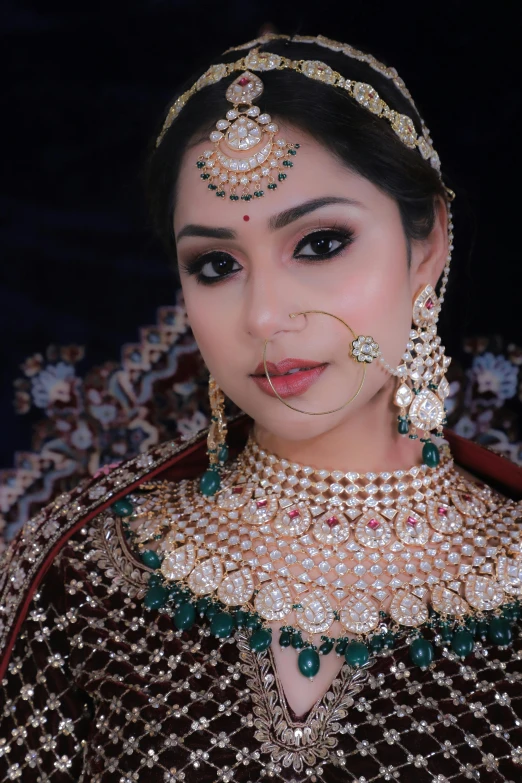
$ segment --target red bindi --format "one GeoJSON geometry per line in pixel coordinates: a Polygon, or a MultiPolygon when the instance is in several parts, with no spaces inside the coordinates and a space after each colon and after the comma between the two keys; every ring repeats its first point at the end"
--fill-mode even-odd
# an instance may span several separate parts
{"type": "Polygon", "coordinates": [[[250,219],[251,218],[247,215],[244,215],[243,218],[244,221],[248,222],[250,219]]]}

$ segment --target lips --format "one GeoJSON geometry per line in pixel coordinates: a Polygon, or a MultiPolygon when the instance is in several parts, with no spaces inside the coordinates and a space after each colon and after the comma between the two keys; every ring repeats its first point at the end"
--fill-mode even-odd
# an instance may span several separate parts
{"type": "Polygon", "coordinates": [[[329,364],[303,359],[285,359],[278,363],[267,362],[267,368],[270,376],[271,384],[267,379],[262,361],[258,366],[255,372],[251,377],[261,391],[270,396],[274,397],[278,395],[283,398],[299,396],[308,390],[319,378],[326,369],[329,364]]]}
{"type": "MultiPolygon", "coordinates": [[[[287,375],[293,371],[313,369],[319,367],[324,366],[325,363],[317,362],[312,360],[287,358],[276,364],[267,360],[267,367],[270,377],[275,377],[287,375]]],[[[263,362],[260,362],[252,374],[253,377],[266,377],[263,362]]]]}

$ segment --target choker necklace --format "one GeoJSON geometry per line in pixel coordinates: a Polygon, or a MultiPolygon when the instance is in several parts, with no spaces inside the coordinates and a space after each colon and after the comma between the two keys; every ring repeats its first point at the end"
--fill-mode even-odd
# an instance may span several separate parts
{"type": "Polygon", "coordinates": [[[199,617],[210,622],[210,631],[219,638],[229,638],[238,627],[250,630],[250,648],[261,653],[271,645],[273,623],[279,627],[279,645],[296,649],[298,669],[310,679],[319,671],[321,656],[334,651],[353,667],[362,666],[404,637],[409,644],[412,663],[426,668],[435,657],[435,646],[443,646],[447,654],[465,658],[481,640],[507,646],[512,640],[512,624],[521,614],[518,597],[522,596],[522,559],[516,522],[521,514],[520,505],[504,499],[484,485],[465,478],[455,469],[448,447],[443,446],[441,463],[434,469],[424,465],[407,470],[379,473],[330,472],[293,463],[262,450],[252,438],[238,459],[224,472],[221,491],[211,498],[201,495],[197,480],[150,482],[112,506],[151,572],[144,601],[148,609],[169,612],[178,631],[188,630],[199,617]]]}

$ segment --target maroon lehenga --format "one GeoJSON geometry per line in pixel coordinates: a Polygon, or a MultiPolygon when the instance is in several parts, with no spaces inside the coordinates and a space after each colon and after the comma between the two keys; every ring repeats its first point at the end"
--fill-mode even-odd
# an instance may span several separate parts
{"type": "MultiPolygon", "coordinates": [[[[264,780],[321,783],[387,781],[430,783],[477,781],[493,783],[522,781],[522,636],[507,649],[482,645],[463,662],[440,655],[426,672],[411,665],[405,644],[357,671],[345,666],[322,699],[304,716],[291,713],[269,652],[253,654],[242,631],[224,642],[211,636],[206,626],[198,623],[189,631],[178,632],[167,615],[144,609],[142,600],[150,573],[129,546],[119,518],[107,511],[113,502],[152,478],[174,481],[199,475],[205,467],[204,433],[186,444],[167,444],[134,459],[87,486],[62,497],[26,525],[4,562],[0,628],[2,663],[0,750],[0,781],[107,783],[182,781],[186,783],[257,783],[264,780]]],[[[477,446],[450,437],[457,462],[516,498],[522,492],[522,470],[477,446]]],[[[239,421],[231,430],[236,452],[245,443],[245,424],[239,421]]]]}

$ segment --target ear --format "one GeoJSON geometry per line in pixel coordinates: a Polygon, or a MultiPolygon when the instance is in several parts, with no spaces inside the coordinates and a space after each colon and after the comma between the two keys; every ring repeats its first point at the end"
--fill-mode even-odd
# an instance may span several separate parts
{"type": "Polygon", "coordinates": [[[436,212],[434,226],[428,237],[423,240],[413,240],[411,247],[411,258],[410,277],[412,300],[426,284],[430,284],[435,287],[443,271],[449,253],[448,222],[448,210],[443,198],[438,198],[435,206],[436,212]]]}

